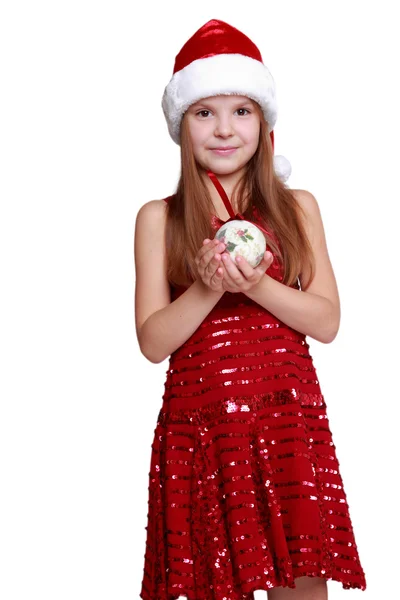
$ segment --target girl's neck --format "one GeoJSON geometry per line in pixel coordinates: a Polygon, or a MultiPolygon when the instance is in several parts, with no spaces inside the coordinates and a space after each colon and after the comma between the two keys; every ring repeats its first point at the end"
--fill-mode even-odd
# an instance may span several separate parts
{"type": "MultiPolygon", "coordinates": [[[[204,178],[205,184],[208,190],[215,209],[215,215],[227,218],[229,217],[223,201],[218,191],[208,175],[205,172],[204,178]]],[[[232,196],[234,187],[241,177],[242,173],[238,172],[227,175],[223,175],[215,174],[218,180],[224,189],[235,213],[238,212],[238,207],[232,202],[232,196]]]]}

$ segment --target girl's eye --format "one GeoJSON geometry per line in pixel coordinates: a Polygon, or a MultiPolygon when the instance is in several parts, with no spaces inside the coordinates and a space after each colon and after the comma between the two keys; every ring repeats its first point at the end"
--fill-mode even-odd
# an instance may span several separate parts
{"type": "MultiPolygon", "coordinates": [[[[206,109],[204,109],[200,111],[195,114],[198,115],[205,116],[201,113],[210,113],[210,111],[206,109]]],[[[247,109],[245,108],[240,108],[236,110],[239,111],[246,111],[247,113],[251,112],[247,109]]]]}

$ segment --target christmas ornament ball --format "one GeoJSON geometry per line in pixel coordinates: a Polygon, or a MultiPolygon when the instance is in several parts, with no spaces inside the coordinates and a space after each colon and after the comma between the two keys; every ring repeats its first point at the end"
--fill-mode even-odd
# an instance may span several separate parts
{"type": "Polygon", "coordinates": [[[249,221],[240,219],[242,220],[232,220],[225,223],[217,230],[215,237],[227,246],[224,251],[230,254],[232,260],[236,265],[236,256],[240,255],[254,268],[262,261],[266,248],[266,240],[262,231],[255,225],[249,221]]]}

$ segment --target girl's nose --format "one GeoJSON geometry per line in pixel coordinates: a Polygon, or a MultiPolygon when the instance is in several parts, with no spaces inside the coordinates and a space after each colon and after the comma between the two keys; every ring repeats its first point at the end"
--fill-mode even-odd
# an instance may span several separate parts
{"type": "Polygon", "coordinates": [[[230,119],[226,118],[227,119],[219,119],[216,125],[215,132],[216,135],[224,135],[222,136],[230,135],[233,131],[233,127],[231,122],[230,119]]]}

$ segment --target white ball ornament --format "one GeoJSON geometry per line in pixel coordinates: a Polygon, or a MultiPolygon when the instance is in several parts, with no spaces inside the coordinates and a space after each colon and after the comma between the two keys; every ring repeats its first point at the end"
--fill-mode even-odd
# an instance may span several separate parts
{"type": "Polygon", "coordinates": [[[215,236],[221,242],[226,245],[224,252],[229,253],[232,260],[236,265],[236,256],[241,255],[253,268],[259,265],[263,258],[266,248],[266,239],[262,231],[255,225],[249,221],[240,219],[241,220],[232,220],[225,223],[217,230],[215,236]]]}

